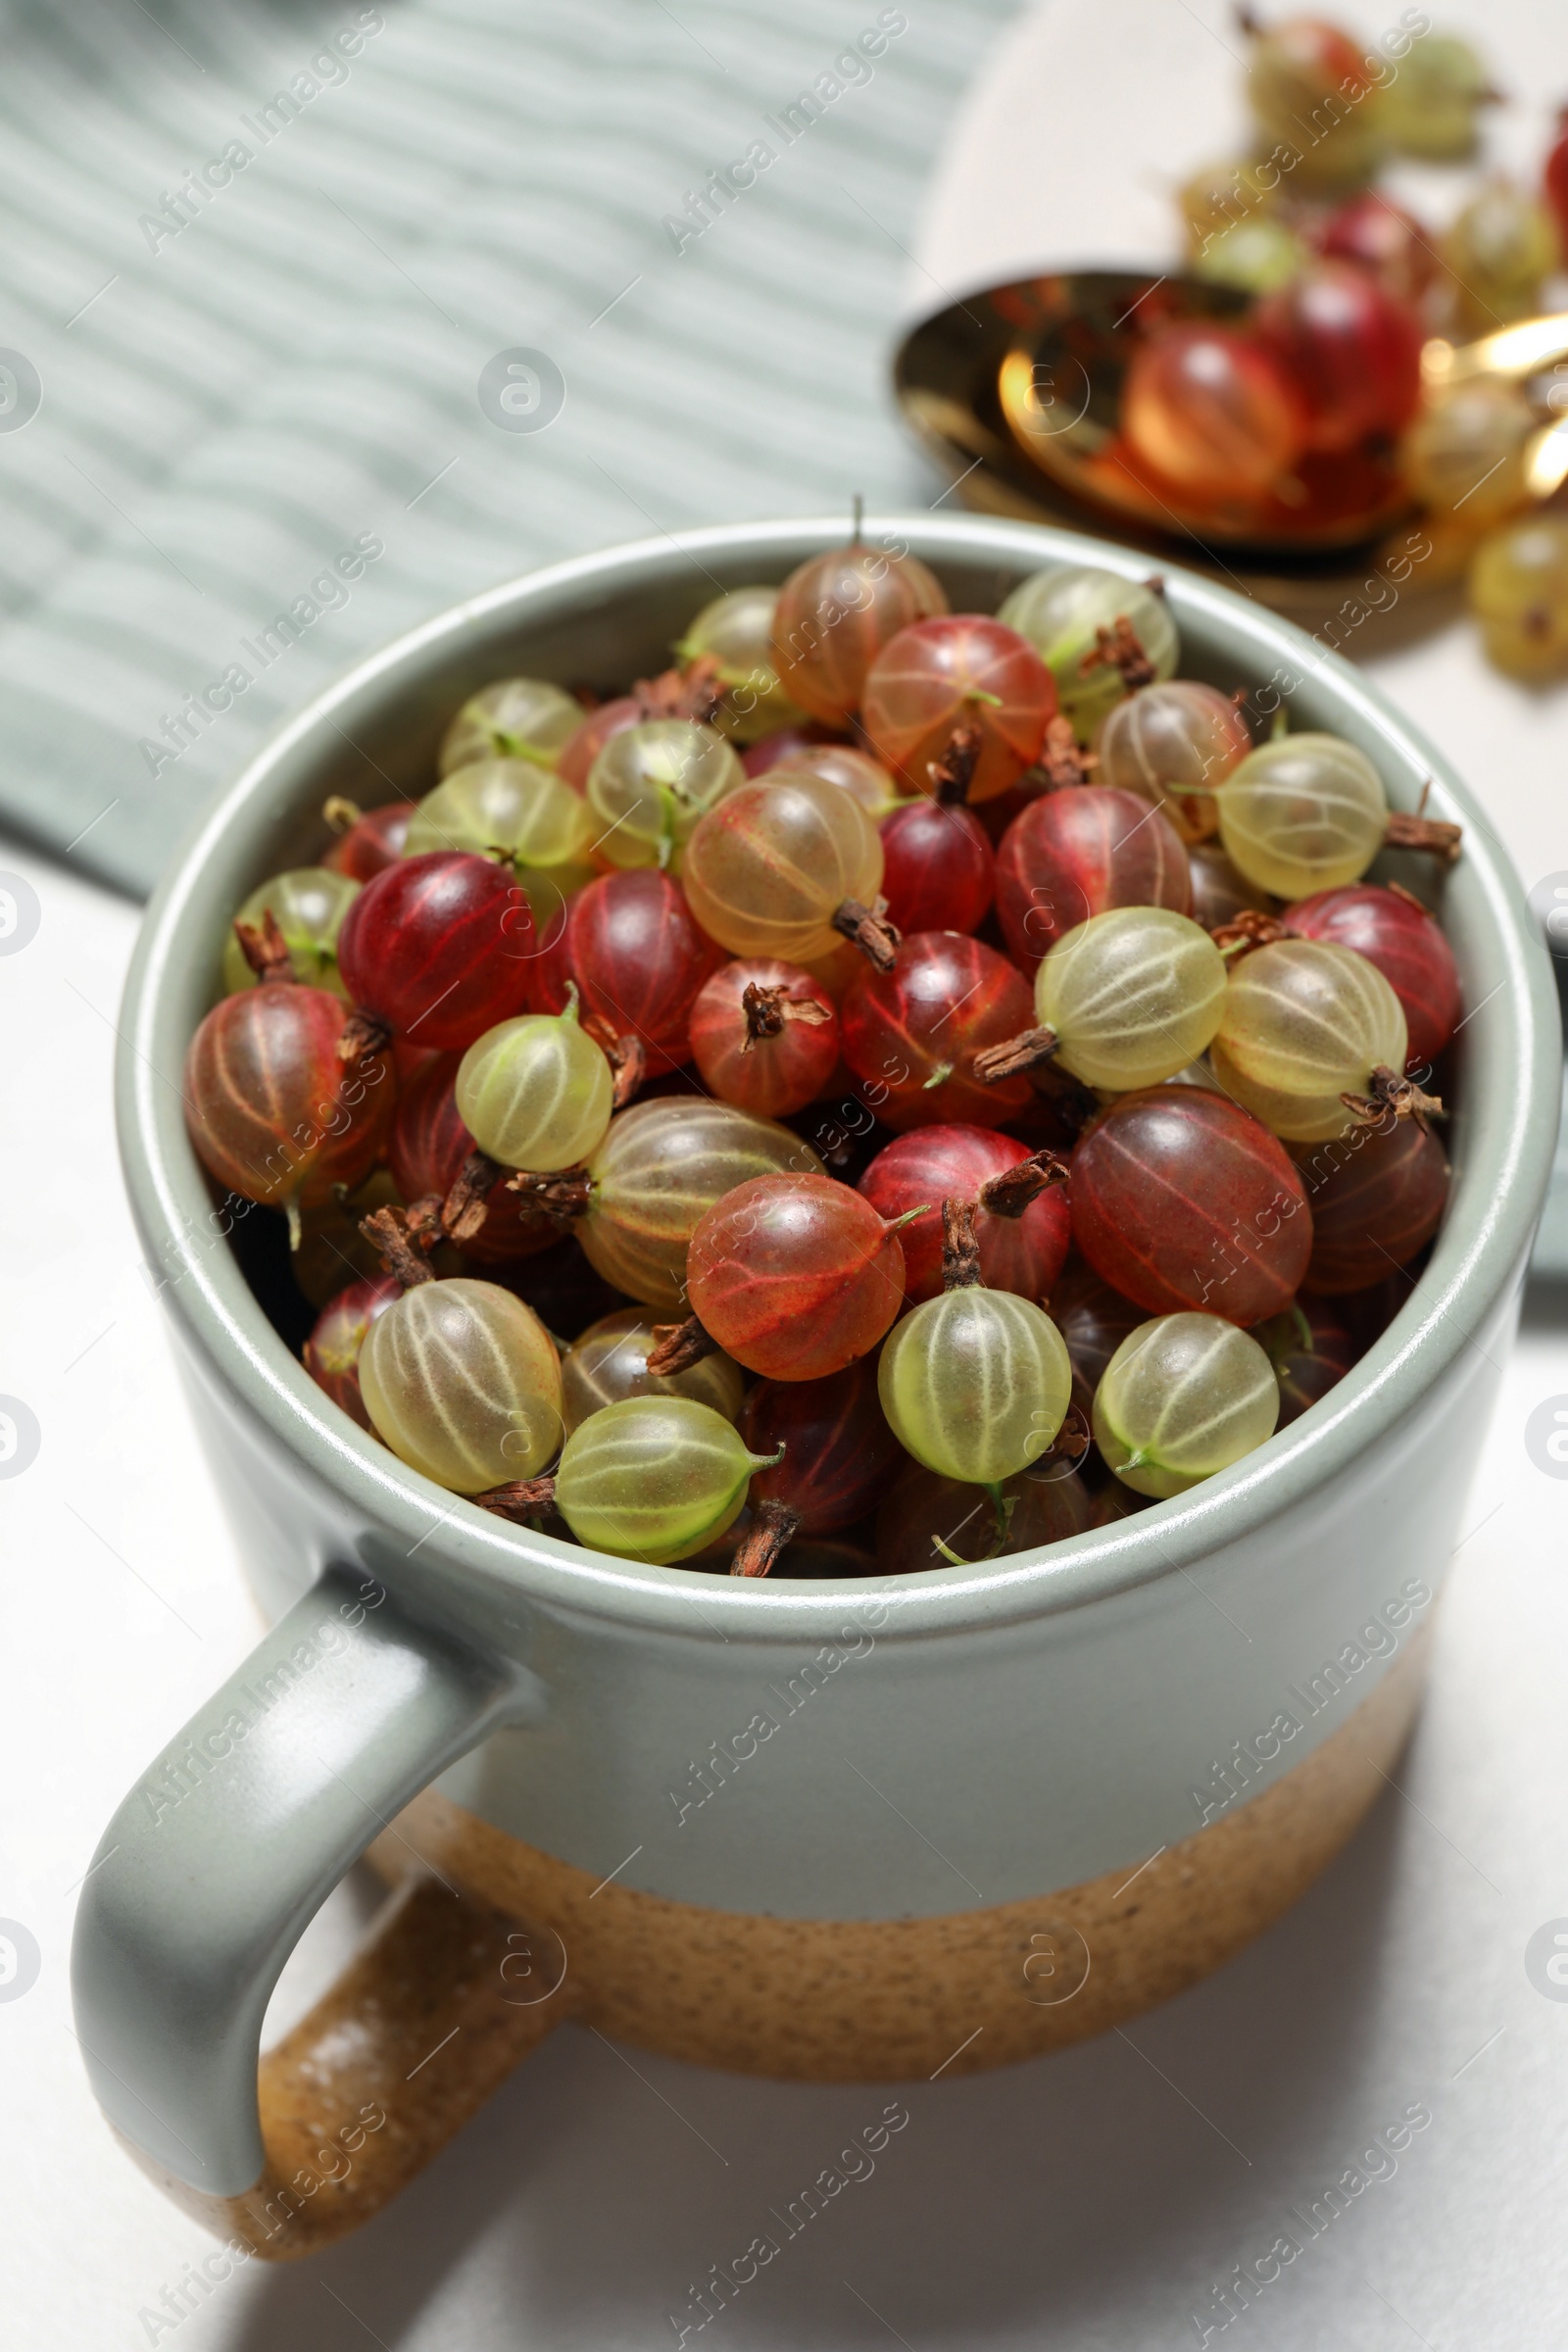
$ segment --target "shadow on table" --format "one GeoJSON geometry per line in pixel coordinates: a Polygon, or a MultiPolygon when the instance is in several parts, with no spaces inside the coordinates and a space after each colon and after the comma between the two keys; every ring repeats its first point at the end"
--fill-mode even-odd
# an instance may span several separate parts
{"type": "Polygon", "coordinates": [[[399,2202],[346,2244],[312,2263],[258,2278],[230,2352],[337,2352],[350,2343],[448,2343],[460,2313],[465,2352],[539,2347],[697,2344],[705,2312],[693,2293],[765,2232],[780,2252],[713,2322],[715,2342],[798,2346],[1003,2334],[1049,2318],[1054,2341],[1089,2341],[1131,2304],[1147,2304],[1154,2340],[1176,2341],[1210,2278],[1268,2247],[1303,2180],[1330,2179],[1398,2108],[1377,2072],[1388,2064],[1386,1922],[1409,1817],[1391,1792],[1305,1900],[1227,1969],[1119,2035],[990,2076],[916,2085],[800,2087],[708,2073],[564,2027],[399,2202]],[[910,2118],[875,2159],[875,2171],[787,2236],[789,2205],[890,2102],[910,2118]]]}

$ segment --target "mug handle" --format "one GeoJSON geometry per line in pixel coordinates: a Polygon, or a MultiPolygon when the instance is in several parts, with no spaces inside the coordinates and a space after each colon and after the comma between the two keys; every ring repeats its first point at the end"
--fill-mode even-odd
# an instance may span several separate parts
{"type": "Polygon", "coordinates": [[[286,1958],[323,1898],[398,1811],[441,1771],[522,1709],[513,1672],[413,1619],[374,1578],[329,1569],[200,1710],[125,1799],[105,1834],[83,1886],[73,1945],[73,1984],[77,2032],[95,2096],[131,2153],[174,2199],[214,2230],[271,2260],[291,2260],[343,2236],[400,2191],[564,2014],[564,2003],[514,2000],[503,1971],[520,1934],[517,1923],[432,1876],[416,1874],[339,1983],[279,2045],[258,2060],[264,2012],[286,1958]]]}

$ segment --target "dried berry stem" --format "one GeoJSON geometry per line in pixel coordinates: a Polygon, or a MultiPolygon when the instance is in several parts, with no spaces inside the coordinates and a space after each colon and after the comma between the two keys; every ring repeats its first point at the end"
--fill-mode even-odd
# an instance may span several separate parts
{"type": "Polygon", "coordinates": [[[408,1213],[387,1205],[360,1220],[359,1230],[379,1251],[386,1271],[399,1282],[405,1292],[436,1278],[433,1270],[416,1244],[408,1213]]]}
{"type": "Polygon", "coordinates": [[[1371,1090],[1367,1097],[1346,1092],[1340,1098],[1357,1125],[1379,1125],[1391,1114],[1396,1118],[1411,1117],[1427,1133],[1429,1117],[1446,1115],[1443,1102],[1425,1093],[1415,1082],[1398,1074],[1388,1065],[1377,1065],[1372,1072],[1371,1090]]]}
{"type": "Polygon", "coordinates": [[[1095,649],[1081,658],[1079,675],[1089,675],[1098,668],[1114,667],[1119,673],[1128,692],[1155,682],[1156,673],[1129,618],[1119,613],[1111,627],[1097,627],[1095,649]]]}
{"type": "Polygon", "coordinates": [[[1433,855],[1451,866],[1461,855],[1462,826],[1446,820],[1430,819],[1416,813],[1395,811],[1390,814],[1385,835],[1386,846],[1433,855]]]}
{"type": "Polygon", "coordinates": [[[488,1194],[506,1171],[485,1153],[475,1149],[465,1160],[441,1206],[440,1223],[446,1236],[461,1246],[472,1240],[482,1229],[488,1213],[488,1194]]]}
{"type": "Polygon", "coordinates": [[[902,934],[887,918],[887,901],[880,896],[871,908],[853,899],[846,899],[833,913],[832,925],[864,955],[878,971],[885,973],[893,970],[902,934]]]}
{"type": "Polygon", "coordinates": [[[647,1050],[639,1036],[615,1033],[600,1015],[591,1012],[582,1023],[584,1030],[600,1047],[611,1066],[613,1079],[612,1107],[618,1111],[636,1097],[647,1075],[647,1050]]]}
{"type": "Polygon", "coordinates": [[[391,1027],[378,1017],[355,1006],[339,1037],[336,1050],[338,1061],[346,1063],[383,1053],[391,1041],[391,1027]]]}
{"type": "Polygon", "coordinates": [[[1025,1030],[1012,1039],[987,1049],[975,1056],[972,1064],[973,1074],[983,1084],[991,1085],[1011,1076],[1021,1074],[1050,1059],[1059,1048],[1057,1033],[1048,1025],[1025,1030]]]}
{"type": "Polygon", "coordinates": [[[480,1507],[517,1524],[525,1524],[553,1509],[556,1484],[555,1477],[547,1475],[529,1481],[510,1483],[474,1495],[470,1498],[480,1507]]]}
{"type": "Polygon", "coordinates": [[[810,1026],[820,1026],[832,1020],[833,1012],[813,998],[789,998],[784,984],[770,985],[749,982],[743,992],[741,1002],[746,1020],[747,1033],[740,1049],[742,1054],[749,1053],[758,1042],[779,1035],[789,1022],[801,1022],[810,1026]]]}
{"type": "Polygon", "coordinates": [[[944,1238],[942,1267],[944,1291],[972,1287],[983,1287],[979,1246],[974,1224],[975,1203],[950,1198],[942,1202],[944,1238]]]}
{"type": "Polygon", "coordinates": [[[1254,950],[1277,942],[1290,935],[1285,925],[1277,919],[1258,910],[1244,907],[1228,922],[1210,928],[1210,939],[1232,964],[1254,950]]]}
{"type": "Polygon", "coordinates": [[[295,979],[289,949],[271,908],[265,908],[260,928],[237,920],[233,924],[234,933],[248,965],[262,983],[289,983],[295,979]]]}
{"type": "Polygon", "coordinates": [[[1098,755],[1079,747],[1071,722],[1058,712],[1048,722],[1044,747],[1039,764],[1054,789],[1075,788],[1088,785],[1093,771],[1100,765],[1098,755]]]}
{"type": "Polygon", "coordinates": [[[752,1524],[733,1557],[729,1573],[733,1576],[756,1578],[766,1576],[776,1565],[801,1524],[800,1512],[784,1502],[769,1497],[757,1504],[752,1524]]]}
{"type": "Polygon", "coordinates": [[[592,1183],[585,1165],[573,1169],[544,1174],[519,1170],[507,1179],[507,1189],[523,1195],[540,1211],[567,1223],[587,1213],[591,1201],[592,1183]]]}
{"type": "Polygon", "coordinates": [[[322,819],[334,832],[344,833],[361,820],[364,812],[357,803],[343,796],[331,795],[323,804],[321,810],[322,819]]]}
{"type": "Polygon", "coordinates": [[[1015,1166],[988,1180],[978,1192],[976,1205],[993,1215],[1008,1219],[1020,1218],[1031,1202],[1055,1184],[1067,1181],[1070,1172],[1068,1162],[1053,1151],[1043,1148],[1015,1166]]]}
{"type": "Polygon", "coordinates": [[[655,1344],[645,1359],[645,1371],[654,1377],[670,1378],[691,1369],[709,1355],[717,1351],[717,1345],[693,1314],[680,1324],[655,1326],[653,1336],[655,1344]]]}
{"type": "Polygon", "coordinates": [[[712,656],[703,655],[685,669],[671,668],[651,679],[638,679],[632,691],[647,717],[670,717],[710,723],[722,704],[723,689],[717,662],[712,656]]]}
{"type": "Polygon", "coordinates": [[[962,724],[955,729],[941,758],[926,764],[932,797],[940,804],[963,806],[967,801],[968,791],[980,755],[983,740],[981,730],[973,724],[962,724]]]}

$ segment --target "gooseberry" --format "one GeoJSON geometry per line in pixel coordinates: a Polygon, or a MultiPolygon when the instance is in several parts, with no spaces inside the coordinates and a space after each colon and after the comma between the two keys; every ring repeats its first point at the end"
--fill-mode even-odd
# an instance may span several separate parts
{"type": "Polygon", "coordinates": [[[1129,790],[1091,787],[1054,792],[1031,804],[1012,821],[998,852],[996,871],[997,913],[1013,959],[1031,973],[1058,938],[1091,917],[1122,906],[1152,906],[1186,915],[1192,906],[1188,858],[1173,825],[1142,796],[1129,790]]]}
{"type": "Polygon", "coordinates": [[[1361,884],[1320,892],[1288,906],[1282,919],[1290,935],[1351,948],[1376,966],[1392,986],[1406,1015],[1408,1055],[1415,1063],[1431,1063],[1451,1039],[1461,1017],[1462,992],[1457,964],[1449,943],[1433,914],[1403,890],[1361,884]]]}
{"type": "Polygon", "coordinates": [[[1356,1359],[1356,1348],[1339,1317],[1318,1298],[1304,1297],[1276,1316],[1258,1325],[1251,1334],[1269,1356],[1281,1394],[1277,1427],[1288,1426],[1318,1401],[1347,1374],[1356,1359]]]}
{"type": "Polygon", "coordinates": [[[546,1173],[559,1171],[586,1160],[604,1139],[612,1113],[613,1080],[606,1054],[582,1031],[574,999],[563,1013],[522,1015],[490,1028],[464,1055],[456,1082],[456,1105],[479,1150],[502,1166],[546,1173]]]}
{"type": "Polygon", "coordinates": [[[775,781],[804,774],[817,776],[853,794],[874,823],[901,803],[897,787],[887,768],[864,752],[837,741],[800,746],[761,771],[775,781]]]}
{"type": "Polygon", "coordinates": [[[1314,452],[1341,453],[1375,435],[1396,435],[1408,423],[1420,403],[1422,327],[1414,312],[1364,271],[1345,263],[1323,262],[1265,298],[1256,312],[1252,332],[1295,389],[1304,408],[1304,447],[1314,452]]]}
{"type": "Polygon", "coordinates": [[[998,617],[1029,641],[1054,675],[1061,710],[1072,722],[1081,740],[1088,741],[1106,712],[1129,690],[1117,666],[1107,659],[1098,659],[1102,641],[1125,622],[1155,679],[1169,678],[1176,670],[1179,649],[1177,630],[1165,601],[1152,586],[1098,567],[1062,565],[1034,573],[1015,586],[1001,606],[998,617]]]}
{"type": "Polygon", "coordinates": [[[1101,785],[1131,792],[1158,807],[1187,846],[1213,834],[1218,824],[1215,792],[1252,748],[1250,732],[1236,702],[1213,687],[1190,678],[1156,682],[1130,695],[1107,714],[1098,744],[1101,785]]]}
{"type": "Polygon", "coordinates": [[[709,1406],[733,1423],[739,1413],[745,1392],[742,1371],[731,1359],[716,1349],[677,1374],[661,1376],[647,1372],[647,1358],[656,1346],[654,1321],[647,1311],[634,1306],[618,1309],[588,1326],[562,1358],[563,1413],[568,1435],[592,1414],[633,1396],[680,1396],[709,1406]]]}
{"type": "MultiPolygon", "coordinates": [[[[434,1055],[400,1091],[388,1141],[388,1165],[402,1200],[411,1204],[433,1195],[445,1201],[477,1147],[457,1106],[456,1082],[463,1057],[456,1054],[434,1055]]],[[[497,1174],[483,1197],[486,1212],[460,1243],[466,1257],[478,1266],[502,1265],[534,1254],[560,1240],[560,1227],[522,1196],[510,1188],[504,1174],[497,1174]]]]}
{"type": "Polygon", "coordinates": [[[1214,1034],[1226,1000],[1225,964],[1219,951],[1201,928],[1181,913],[1152,906],[1129,906],[1100,914],[1068,931],[1054,944],[1035,976],[1035,1008],[1041,1026],[978,1056],[975,1074],[990,1085],[1055,1054],[1061,1067],[1093,1087],[1123,1093],[1169,1079],[1203,1053],[1214,1034]]]}
{"type": "Polygon", "coordinates": [[[1289,938],[1246,956],[1231,973],[1209,1057],[1219,1085],[1275,1133],[1288,1141],[1317,1142],[1341,1133],[1348,1124],[1344,1096],[1368,1097],[1381,1070],[1396,1079],[1406,1068],[1407,1035],[1404,1014],[1395,991],[1378,968],[1349,947],[1289,938]]]}
{"type": "Polygon", "coordinates": [[[447,772],[444,781],[418,803],[408,829],[405,855],[411,857],[437,851],[464,851],[506,859],[515,870],[582,865],[597,826],[582,798],[549,768],[523,757],[483,758],[447,772]]]}
{"type": "Polygon", "coordinates": [[[523,760],[553,769],[563,749],[583,724],[583,706],[559,686],[526,676],[493,681],[463,704],[444,735],[437,760],[441,778],[473,762],[523,760]]]}
{"type": "Polygon", "coordinates": [[[1096,1392],[1093,1420],[1096,1443],[1114,1475],[1135,1490],[1158,1498],[1178,1494],[1247,1455],[1273,1435],[1280,1414],[1280,1390],[1270,1358],[1254,1338],[1215,1314],[1178,1311],[1141,1325],[1116,1349],[1096,1392]]]}
{"type": "Polygon", "coordinates": [[[666,875],[646,867],[600,875],[572,900],[559,941],[535,967],[534,1002],[538,1010],[564,1010],[569,985],[576,985],[585,1026],[610,1048],[617,1068],[630,1056],[644,1078],[664,1074],[689,1059],[688,1029],[698,993],[717,962],[717,952],[694,920],[682,890],[666,875]]]}
{"type": "Polygon", "coordinates": [[[963,1283],[913,1308],[899,1321],[883,1347],[877,1375],[884,1412],[904,1447],[929,1470],[973,1486],[995,1489],[1046,1453],[1056,1437],[1071,1401],[1071,1368],[1061,1334],[1041,1307],[1014,1294],[963,1283]]]}
{"type": "Polygon", "coordinates": [[[1464,528],[1480,531],[1492,527],[1525,503],[1528,495],[1527,454],[1538,423],[1528,401],[1518,385],[1492,376],[1461,383],[1423,406],[1404,434],[1399,451],[1400,469],[1411,494],[1441,516],[1464,515],[1464,528]]]}
{"type": "Polygon", "coordinates": [[[735,1187],[704,1214],[693,1232],[687,1258],[687,1297],[704,1332],[744,1367],[771,1379],[813,1380],[837,1371],[878,1344],[904,1303],[905,1268],[897,1229],[855,1191],[822,1174],[760,1176],[735,1187]]]}
{"type": "Polygon", "coordinates": [[[560,751],[554,763],[557,774],[576,791],[584,792],[597,758],[612,737],[645,720],[651,714],[644,699],[636,694],[609,699],[587,713],[560,751]]]}
{"type": "Polygon", "coordinates": [[[1103,1281],[1150,1315],[1203,1308],[1245,1327],[1285,1309],[1304,1278],[1314,1231],[1301,1180],[1283,1147],[1255,1117],[1222,1096],[1192,1087],[1164,1087],[1123,1096],[1086,1132],[1073,1157],[1072,1231],[1077,1248],[1103,1281]]]}
{"type": "Polygon", "coordinates": [[[527,902],[508,872],[485,857],[465,853],[435,853],[403,859],[371,878],[347,911],[338,938],[339,967],[348,995],[372,1024],[422,1047],[463,1050],[493,1024],[524,1009],[535,932],[527,902]]]}
{"type": "Polygon", "coordinates": [[[883,888],[890,920],[903,932],[951,931],[970,933],[978,928],[991,905],[994,889],[995,856],[983,826],[968,808],[920,798],[884,815],[880,827],[884,860],[883,888]]]}
{"type": "Polygon", "coordinates": [[[1382,780],[1368,757],[1354,745],[1324,733],[1284,734],[1250,753],[1227,778],[1217,797],[1221,843],[1232,861],[1249,880],[1281,898],[1294,899],[1358,880],[1387,839],[1389,810],[1382,780]]]}
{"type": "Polygon", "coordinates": [[[1441,254],[1453,281],[1457,320],[1460,330],[1482,335],[1542,310],[1544,282],[1560,266],[1560,252],[1552,219],[1544,203],[1500,174],[1490,179],[1456,217],[1442,242],[1441,254]]]}
{"type": "Polygon", "coordinates": [[[888,973],[859,967],[845,994],[840,1013],[844,1059],[878,1117],[895,1131],[954,1121],[997,1125],[1030,1100],[1027,1078],[1005,1078],[988,1085],[974,1076],[975,1057],[1014,1036],[1030,1022],[1030,988],[1010,961],[982,942],[948,931],[921,932],[904,941],[888,973]]]}
{"type": "Polygon", "coordinates": [[[321,865],[362,884],[401,858],[415,805],[412,800],[398,800],[364,813],[351,802],[336,796],[328,801],[323,811],[328,822],[344,827],[339,836],[322,855],[321,865]]]}
{"type": "Polygon", "coordinates": [[[815,775],[797,775],[746,784],[703,818],[690,839],[682,876],[692,913],[705,931],[736,956],[764,956],[808,964],[827,956],[843,936],[857,937],[870,924],[882,882],[883,858],[878,831],[853,795],[815,775]]]}
{"type": "Polygon", "coordinates": [[[1456,36],[1429,30],[1408,50],[1380,99],[1383,125],[1396,147],[1410,156],[1437,163],[1464,160],[1475,146],[1478,109],[1497,94],[1489,88],[1486,71],[1472,46],[1456,36]]]}
{"type": "Polygon", "coordinates": [[[1312,17],[1299,17],[1264,27],[1245,19],[1253,42],[1249,78],[1249,98],[1261,130],[1287,150],[1291,168],[1303,185],[1315,189],[1354,184],[1371,176],[1385,147],[1377,81],[1356,44],[1338,26],[1312,17]]]}
{"type": "Polygon", "coordinates": [[[1469,604],[1479,621],[1488,658],[1503,672],[1536,683],[1558,677],[1568,666],[1568,517],[1544,512],[1516,521],[1484,540],[1475,557],[1469,578],[1469,604]]]}
{"type": "Polygon", "coordinates": [[[867,671],[886,644],[908,624],[948,613],[948,599],[936,577],[918,558],[865,545],[858,536],[851,544],[808,560],[792,572],[780,593],[773,625],[773,654],[784,688],[802,707],[823,721],[843,725],[860,707],[867,671]]]}
{"type": "Polygon", "coordinates": [[[703,1080],[721,1101],[769,1118],[779,1118],[813,1102],[830,1082],[840,1057],[839,1018],[824,989],[800,966],[767,957],[731,961],[712,975],[699,992],[690,1018],[690,1052],[703,1080]]]}
{"type": "Polygon", "coordinates": [[[766,1461],[751,1453],[729,1421],[709,1406],[684,1396],[644,1395],[627,1397],[590,1415],[567,1438],[553,1484],[554,1501],[580,1544],[651,1564],[669,1564],[700,1552],[733,1523],[745,1504],[750,1479],[766,1461]]]}
{"type": "Polygon", "coordinates": [[[1214,931],[1231,922],[1242,912],[1272,912],[1279,903],[1241,873],[1217,839],[1211,839],[1187,847],[1192,892],[1191,913],[1206,930],[1214,931]]]}
{"type": "Polygon", "coordinates": [[[1066,1256],[1072,1227],[1065,1187],[1055,1184],[1030,1198],[1020,1213],[1005,1213],[1011,1206],[1004,1186],[997,1191],[1002,1206],[993,1214],[984,1198],[988,1184],[1032,1161],[1027,1147],[1011,1137],[973,1125],[940,1124],[900,1135],[871,1160],[857,1187],[883,1219],[902,1220],[900,1239],[906,1265],[905,1302],[911,1306],[938,1296],[943,1286],[944,1232],[939,1202],[950,1198],[974,1203],[981,1277],[986,1286],[1040,1300],[1055,1286],[1066,1256]]]}
{"type": "Polygon", "coordinates": [[[318,1317],[303,1350],[304,1367],[322,1392],[360,1426],[368,1430],[373,1427],[359,1385],[359,1356],[369,1326],[403,1292],[397,1279],[384,1275],[354,1281],[338,1292],[318,1317]]]}
{"type": "MultiPolygon", "coordinates": [[[[344,995],[337,962],[337,938],[345,914],[362,885],[338,870],[322,866],[294,869],[276,875],[246,897],[235,917],[235,924],[260,931],[270,913],[277,925],[288,952],[290,969],[295,981],[344,995]]],[[[223,949],[222,981],[229,993],[255,985],[259,975],[246,956],[232,927],[223,949]]]]}
{"type": "Polygon", "coordinates": [[[1067,1348],[1076,1382],[1092,1396],[1112,1355],[1128,1334],[1147,1320],[1147,1311],[1106,1284],[1083,1258],[1074,1256],[1069,1261],[1046,1302],[1067,1348]]]}
{"type": "Polygon", "coordinates": [[[929,766],[940,761],[958,728],[977,729],[981,746],[967,785],[970,801],[982,802],[1008,788],[1040,755],[1047,724],[1057,709],[1057,692],[1035,648],[1000,618],[960,613],[912,622],[886,643],[865,677],[862,718],[872,749],[911,790],[927,790],[929,766]]]}
{"type": "Polygon", "coordinates": [[[1090,1496],[1081,1477],[1065,1466],[1054,1475],[1038,1475],[1025,1470],[1001,1482],[996,1493],[939,1475],[910,1458],[878,1510],[876,1525],[876,1567],[883,1574],[910,1573],[953,1565],[977,1564],[1000,1556],[1038,1549],[1087,1531],[1093,1521],[1090,1496]]]}
{"type": "Polygon", "coordinates": [[[595,759],[585,792],[598,828],[590,848],[609,864],[620,867],[655,866],[679,870],[682,854],[695,826],[708,811],[746,784],[745,772],[731,745],[712,728],[695,720],[660,716],[639,721],[612,735],[595,759]]]}
{"type": "Polygon", "coordinates": [[[1134,453],[1176,490],[1200,502],[1261,497],[1291,466],[1306,444],[1306,421],[1289,368],[1243,332],[1206,319],[1167,325],[1139,345],[1127,369],[1122,392],[1121,422],[1134,453]]]}
{"type": "MultiPolygon", "coordinates": [[[[1324,258],[1352,264],[1374,276],[1395,299],[1410,305],[1418,305],[1436,278],[1440,265],[1429,235],[1411,215],[1379,190],[1368,189],[1346,201],[1326,219],[1316,239],[1324,258]]],[[[1411,61],[1408,57],[1399,71],[1402,84],[1411,61]]]]}
{"type": "Polygon", "coordinates": [[[365,1401],[376,1433],[398,1457],[438,1485],[467,1495],[537,1475],[554,1456],[562,1440],[561,1374],[555,1347],[534,1312],[509,1291],[487,1281],[460,1278],[420,1281],[386,1308],[370,1327],[360,1354],[360,1376],[365,1401]]]}
{"type": "Polygon", "coordinates": [[[738,1432],[753,1454],[780,1456],[755,1475],[750,1494],[752,1525],[734,1559],[731,1574],[758,1578],[775,1569],[785,1548],[798,1536],[819,1539],[856,1524],[876,1505],[904,1455],[879,1404],[876,1363],[863,1356],[829,1376],[808,1380],[760,1380],[749,1391],[737,1421],[738,1432]]]}
{"type": "Polygon", "coordinates": [[[1293,1149],[1312,1204],[1313,1250],[1303,1280],[1311,1290],[1335,1296],[1366,1289],[1410,1261],[1437,1231],[1446,1200],[1450,1171],[1441,1142],[1416,1120],[1389,1120],[1384,1125],[1360,1127],[1336,1140],[1293,1149]]]}
{"type": "Polygon", "coordinates": [[[339,1185],[352,1192],[375,1164],[392,1115],[396,1089],[387,1059],[372,1054],[345,1062],[339,1051],[353,1017],[341,997],[292,982],[268,980],[222,999],[200,1023],[187,1053],[183,1089],[187,1127],[195,1150],[212,1177],[240,1198],[286,1212],[292,1246],[298,1248],[301,1210],[327,1203],[339,1185]]]}

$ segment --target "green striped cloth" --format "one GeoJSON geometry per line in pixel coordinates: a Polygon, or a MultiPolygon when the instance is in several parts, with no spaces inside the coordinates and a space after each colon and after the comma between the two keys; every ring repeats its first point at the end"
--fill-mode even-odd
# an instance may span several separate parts
{"type": "Polygon", "coordinates": [[[0,822],[131,893],[148,889],[189,820],[273,724],[355,658],[448,602],[544,562],[661,529],[838,506],[929,502],[938,487],[902,436],[887,390],[887,347],[911,291],[908,256],[924,180],[956,99],[1014,0],[927,0],[906,10],[868,0],[399,0],[332,12],[252,0],[74,0],[12,13],[0,111],[8,233],[0,266],[0,822]]]}

